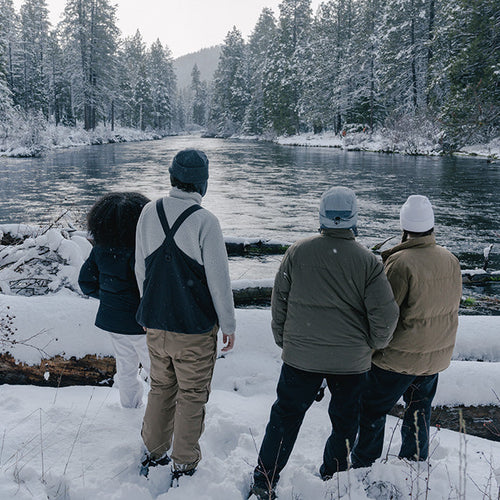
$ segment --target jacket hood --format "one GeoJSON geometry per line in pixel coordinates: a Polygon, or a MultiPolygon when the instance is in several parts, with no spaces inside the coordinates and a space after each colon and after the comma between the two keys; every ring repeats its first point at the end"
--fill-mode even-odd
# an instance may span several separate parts
{"type": "Polygon", "coordinates": [[[355,236],[352,230],[350,229],[337,229],[325,228],[321,228],[320,231],[321,234],[330,237],[344,239],[350,239],[354,240],[355,236]]]}
{"type": "Polygon", "coordinates": [[[387,258],[396,253],[403,250],[411,248],[416,248],[420,247],[422,248],[431,246],[436,245],[436,240],[434,234],[430,234],[430,235],[408,239],[408,240],[382,252],[381,255],[383,261],[386,262],[387,258]]]}

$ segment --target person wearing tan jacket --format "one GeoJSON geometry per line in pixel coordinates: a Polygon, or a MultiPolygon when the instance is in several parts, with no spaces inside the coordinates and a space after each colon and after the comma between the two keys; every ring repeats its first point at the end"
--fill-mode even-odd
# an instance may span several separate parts
{"type": "Polygon", "coordinates": [[[434,233],[434,213],[430,202],[425,196],[411,195],[401,209],[400,219],[403,236],[402,243],[382,253],[386,273],[400,309],[399,323],[388,346],[375,352],[363,397],[358,438],[352,454],[353,467],[369,467],[382,453],[386,415],[402,396],[406,404],[401,430],[402,442],[398,457],[410,460],[424,460],[428,457],[431,404],[437,388],[438,374],[449,366],[454,346],[458,324],[458,310],[463,287],[459,260],[447,250],[436,244],[434,233]]]}
{"type": "Polygon", "coordinates": [[[334,187],[323,194],[320,204],[320,234],[297,242],[288,249],[276,276],[272,296],[272,329],[276,344],[282,348],[283,364],[277,390],[277,399],[272,408],[255,471],[252,492],[256,498],[268,500],[275,497],[275,487],[281,471],[287,463],[306,412],[314,401],[325,378],[332,397],[328,410],[332,425],[332,431],[325,445],[320,473],[323,479],[330,479],[334,473],[347,469],[349,450],[354,443],[358,426],[360,395],[366,372],[370,369],[373,350],[385,347],[391,338],[398,319],[398,308],[381,263],[372,253],[355,241],[357,214],[357,202],[354,192],[345,187],[334,187]]]}

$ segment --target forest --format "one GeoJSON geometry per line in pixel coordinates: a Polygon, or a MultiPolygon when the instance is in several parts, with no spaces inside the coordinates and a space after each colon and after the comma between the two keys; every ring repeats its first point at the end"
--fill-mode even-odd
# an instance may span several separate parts
{"type": "Polygon", "coordinates": [[[247,41],[236,26],[226,35],[213,81],[201,81],[199,69],[194,65],[190,88],[177,88],[171,50],[158,40],[147,47],[139,31],[132,37],[122,37],[117,25],[116,8],[109,0],[68,0],[59,24],[51,26],[46,0],[25,0],[17,13],[11,0],[0,0],[0,140],[6,141],[22,123],[34,133],[47,125],[95,129],[99,124],[114,131],[115,125],[166,134],[181,132],[193,124],[206,130],[209,135],[226,137],[234,135],[273,137],[308,132],[332,131],[341,135],[352,131],[369,133],[379,129],[416,129],[439,138],[443,152],[451,152],[466,144],[485,143],[500,135],[500,2],[493,0],[327,0],[313,13],[310,0],[282,0],[277,14],[265,7],[247,41]]]}

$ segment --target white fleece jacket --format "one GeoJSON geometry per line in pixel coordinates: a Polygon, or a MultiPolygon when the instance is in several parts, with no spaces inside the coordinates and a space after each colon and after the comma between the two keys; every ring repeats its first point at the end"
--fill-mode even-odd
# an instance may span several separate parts
{"type": "MultiPolygon", "coordinates": [[[[208,285],[222,332],[228,335],[235,333],[236,327],[233,298],[228,266],[228,260],[220,225],[216,216],[205,209],[191,214],[178,229],[174,237],[175,243],[184,253],[204,266],[208,285]]],[[[136,235],[135,272],[140,293],[142,297],[145,277],[145,259],[162,245],[165,237],[155,206],[156,201],[152,201],[145,206],[138,221],[136,235]]],[[[201,204],[202,196],[197,193],[188,193],[174,187],[167,196],[163,198],[163,205],[170,228],[183,211],[193,204],[201,204]]]]}

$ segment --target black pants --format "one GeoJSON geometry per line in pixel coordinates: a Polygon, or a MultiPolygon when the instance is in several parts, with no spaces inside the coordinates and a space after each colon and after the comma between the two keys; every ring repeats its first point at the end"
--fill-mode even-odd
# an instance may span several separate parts
{"type": "Polygon", "coordinates": [[[368,375],[366,388],[363,392],[359,434],[352,455],[353,467],[368,467],[382,454],[386,416],[402,395],[406,405],[405,412],[401,428],[402,442],[399,457],[414,460],[424,460],[428,457],[431,404],[436,392],[438,378],[437,374],[425,376],[406,375],[384,370],[372,364],[372,368],[368,375]]]}
{"type": "Polygon", "coordinates": [[[280,472],[285,466],[290,456],[306,412],[314,401],[324,378],[332,395],[328,411],[332,425],[332,431],[325,445],[321,470],[323,474],[328,475],[347,469],[349,451],[346,441],[352,446],[355,441],[359,420],[360,395],[366,374],[344,375],[323,374],[303,371],[283,364],[277,388],[277,399],[273,405],[262,445],[259,454],[258,465],[254,472],[254,483],[263,487],[274,486],[278,481],[280,472]]]}

